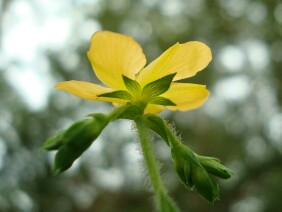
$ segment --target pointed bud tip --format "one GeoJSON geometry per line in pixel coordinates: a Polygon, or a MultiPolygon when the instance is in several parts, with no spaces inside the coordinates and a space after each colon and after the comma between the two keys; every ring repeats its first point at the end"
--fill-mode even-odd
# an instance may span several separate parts
{"type": "Polygon", "coordinates": [[[54,176],[58,176],[59,174],[63,172],[63,170],[59,168],[57,168],[55,167],[52,171],[52,175],[54,176]]]}

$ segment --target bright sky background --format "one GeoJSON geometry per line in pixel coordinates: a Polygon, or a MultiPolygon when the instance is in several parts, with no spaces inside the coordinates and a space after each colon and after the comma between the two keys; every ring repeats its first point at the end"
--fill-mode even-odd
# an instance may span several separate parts
{"type": "Polygon", "coordinates": [[[82,21],[81,29],[74,37],[78,38],[76,42],[82,39],[90,38],[93,33],[99,29],[99,23],[83,21],[83,15],[75,12],[74,4],[69,4],[67,0],[59,1],[49,1],[45,0],[37,1],[30,1],[18,0],[11,3],[3,18],[3,28],[2,45],[0,51],[1,60],[0,65],[5,71],[5,76],[7,80],[19,93],[22,97],[24,101],[31,109],[36,110],[42,109],[46,105],[49,93],[53,88],[56,83],[50,74],[50,69],[48,60],[44,53],[49,50],[59,52],[67,48],[72,38],[73,33],[78,30],[74,28],[82,21]]]}
{"type": "MultiPolygon", "coordinates": [[[[80,6],[85,8],[89,4],[97,4],[97,10],[102,7],[102,2],[98,0],[93,1],[83,0],[78,0],[70,2],[66,0],[56,1],[49,1],[45,0],[35,1],[30,1],[18,0],[13,2],[4,15],[2,45],[0,52],[1,59],[0,66],[5,72],[5,76],[7,80],[19,93],[30,108],[34,110],[42,109],[46,105],[49,93],[53,90],[54,85],[57,83],[50,74],[49,62],[45,55],[46,51],[56,51],[61,55],[66,51],[71,52],[72,46],[78,46],[81,42],[90,40],[91,35],[96,31],[102,28],[96,20],[85,20],[85,10],[77,10],[80,6]]],[[[231,74],[220,80],[213,90],[215,95],[228,101],[243,101],[251,92],[252,83],[249,83],[248,75],[253,71],[258,72],[265,70],[269,62],[269,51],[265,43],[261,40],[245,40],[244,43],[233,44],[222,47],[211,63],[219,64],[215,71],[222,71],[231,74]]],[[[166,7],[161,7],[167,16],[173,15],[175,10],[181,5],[179,1],[167,1],[166,7]]],[[[245,13],[246,7],[239,4],[235,7],[231,7],[234,14],[245,13]],[[236,12],[233,8],[237,8],[236,12]]],[[[75,62],[75,58],[69,57],[65,65],[70,65],[75,62]]],[[[260,19],[265,19],[265,13],[261,13],[260,19]]],[[[196,4],[195,7],[200,9],[200,5],[196,4]]],[[[226,7],[231,5],[226,3],[226,7]]]]}
{"type": "MultiPolygon", "coordinates": [[[[57,82],[51,74],[50,64],[45,52],[51,51],[56,52],[65,60],[66,67],[74,66],[78,60],[74,53],[77,46],[80,46],[82,42],[89,42],[92,35],[95,31],[102,29],[98,21],[86,19],[86,14],[100,11],[104,4],[105,0],[62,0],[58,1],[42,0],[13,0],[2,16],[2,29],[0,52],[0,71],[4,71],[4,77],[16,90],[31,110],[40,110],[47,106],[49,92],[57,92],[53,87],[57,82]],[[87,9],[90,4],[91,11],[87,9]]],[[[204,107],[204,112],[211,116],[221,117],[224,122],[227,116],[226,112],[229,105],[245,105],[246,110],[248,109],[248,100],[255,96],[257,105],[249,105],[251,109],[256,107],[255,111],[262,117],[265,123],[265,128],[274,146],[282,153],[281,131],[282,121],[281,109],[277,108],[276,95],[267,75],[271,65],[270,62],[271,48],[261,36],[256,38],[241,39],[228,43],[224,43],[217,51],[213,50],[213,60],[210,65],[217,76],[217,81],[210,89],[212,94],[204,107]]],[[[246,20],[258,25],[266,19],[269,14],[263,3],[258,1],[234,0],[222,0],[222,7],[231,17],[240,18],[246,16],[246,20]]],[[[159,3],[161,12],[171,20],[172,17],[187,12],[181,3],[185,2],[190,4],[189,17],[199,17],[203,9],[203,1],[197,0],[142,0],[149,8],[159,3]]],[[[100,184],[117,190],[124,180],[124,173],[117,169],[113,168],[108,170],[100,169],[98,180],[93,170],[93,181],[100,180],[100,184]],[[108,184],[113,175],[115,180],[108,184]]],[[[130,143],[125,146],[123,155],[129,163],[125,169],[131,177],[135,173],[140,174],[136,170],[140,156],[134,144],[130,143]]],[[[256,158],[262,158],[265,147],[263,142],[255,138],[248,141],[247,150],[256,156],[256,158]]],[[[122,140],[126,139],[133,140],[129,135],[124,135],[124,129],[131,128],[122,122],[112,130],[107,132],[109,139],[104,139],[111,141],[110,137],[125,136],[122,140]]],[[[98,141],[89,149],[87,157],[91,163],[96,159],[90,157],[99,157],[105,144],[98,141]]],[[[21,207],[30,208],[30,201],[24,192],[19,192],[14,195],[15,202],[21,207]]],[[[3,167],[7,148],[4,140],[0,136],[0,171],[3,167]]],[[[112,4],[108,5],[110,9],[117,10],[125,5],[127,1],[119,0],[112,0],[112,4]]],[[[280,3],[273,12],[278,23],[282,23],[282,4],[280,3]]],[[[277,41],[276,50],[280,54],[272,54],[277,60],[281,60],[281,41],[277,41]]],[[[132,20],[127,20],[129,26],[125,32],[138,28],[132,20]]],[[[148,20],[143,20],[151,33],[154,27],[148,20]]],[[[135,39],[142,40],[143,34],[137,29],[135,39]]],[[[176,33],[181,30],[176,22],[172,22],[176,33]]],[[[179,120],[183,120],[183,112],[179,120]]],[[[245,121],[251,121],[246,117],[245,121]]],[[[236,128],[231,125],[232,130],[236,128]]]]}

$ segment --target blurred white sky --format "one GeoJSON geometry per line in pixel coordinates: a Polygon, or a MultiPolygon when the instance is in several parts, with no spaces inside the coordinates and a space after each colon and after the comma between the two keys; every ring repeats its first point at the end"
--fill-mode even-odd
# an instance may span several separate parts
{"type": "MultiPolygon", "coordinates": [[[[59,1],[46,1],[48,0],[32,1],[18,0],[12,2],[7,11],[5,11],[3,19],[3,30],[0,53],[1,58],[0,62],[0,66],[5,72],[5,76],[7,80],[19,93],[31,109],[36,110],[43,108],[47,104],[48,95],[50,91],[56,83],[49,73],[49,64],[44,52],[49,50],[58,51],[67,48],[70,42],[70,37],[75,31],[75,26],[83,19],[82,15],[75,11],[74,5],[65,0],[59,1]]],[[[81,39],[90,38],[93,32],[99,29],[99,25],[94,23],[85,22],[86,26],[81,26],[80,34],[76,34],[74,37],[80,36],[81,39]]]]}
{"type": "MultiPolygon", "coordinates": [[[[45,55],[47,50],[56,51],[63,56],[65,52],[72,52],[73,46],[77,46],[83,41],[88,41],[94,32],[102,28],[97,21],[84,19],[86,11],[77,9],[83,5],[84,10],[89,3],[93,8],[101,8],[104,2],[97,0],[93,1],[83,0],[78,0],[70,2],[66,0],[56,1],[41,0],[37,1],[14,0],[4,15],[2,44],[0,51],[1,60],[0,65],[5,72],[7,80],[19,93],[31,109],[36,110],[43,108],[47,104],[48,95],[56,83],[50,74],[50,69],[48,60],[45,55]],[[98,5],[93,7],[93,3],[98,5]]],[[[253,72],[264,72],[269,64],[269,50],[263,40],[252,40],[244,40],[243,43],[238,43],[222,46],[212,62],[217,64],[215,71],[221,71],[230,74],[220,80],[214,89],[214,95],[229,101],[243,101],[252,91],[249,75],[253,72]]],[[[226,10],[231,14],[243,15],[252,4],[243,4],[244,1],[239,1],[239,4],[233,5],[234,1],[230,0],[223,4],[226,10]],[[231,5],[235,7],[228,7],[231,5]]],[[[167,16],[171,16],[175,15],[174,11],[181,5],[181,1],[168,1],[162,7],[163,11],[167,16]]],[[[66,59],[66,67],[75,63],[70,57],[66,59]]],[[[191,1],[196,8],[201,8],[201,4],[191,1]]],[[[259,19],[262,20],[267,16],[264,12],[259,19]]],[[[263,11],[263,5],[256,5],[263,11]]]]}
{"type": "MultiPolygon", "coordinates": [[[[85,19],[87,5],[91,3],[91,9],[98,10],[104,2],[103,0],[62,0],[58,1],[42,0],[14,0],[3,15],[2,32],[0,51],[0,70],[4,71],[4,75],[9,83],[16,89],[26,104],[33,110],[43,109],[46,105],[49,93],[54,92],[53,87],[57,82],[52,77],[46,51],[56,51],[63,56],[71,54],[74,48],[85,41],[89,42],[91,35],[96,31],[102,29],[98,21],[85,19]],[[98,5],[93,7],[93,3],[98,5]],[[84,8],[80,11],[80,6],[84,8]]],[[[238,104],[248,102],[248,98],[252,95],[257,95],[257,111],[265,121],[265,127],[273,143],[282,153],[281,132],[282,115],[276,107],[275,92],[266,77],[270,63],[270,46],[262,39],[253,38],[251,39],[242,39],[230,44],[226,43],[219,48],[218,52],[214,52],[212,64],[215,68],[210,70],[216,71],[218,79],[211,91],[211,96],[206,105],[205,113],[215,116],[224,116],[229,103],[238,104]]],[[[246,16],[246,20],[256,24],[263,22],[268,15],[265,6],[260,2],[240,0],[221,0],[223,9],[233,18],[246,16]]],[[[148,7],[152,7],[159,2],[162,13],[170,18],[187,12],[181,3],[185,1],[175,0],[143,0],[148,7]]],[[[136,165],[140,159],[136,153],[135,145],[130,144],[125,146],[123,155],[130,164],[125,168],[130,174],[135,173],[136,165]]],[[[100,171],[101,180],[106,181],[115,174],[117,180],[110,185],[104,184],[117,189],[124,180],[121,172],[115,169],[109,169],[109,171],[100,171]]],[[[186,0],[189,2],[191,17],[198,16],[203,8],[203,1],[197,0],[186,0]]],[[[1,170],[6,152],[5,141],[0,139],[0,170],[1,170]]],[[[277,22],[282,23],[282,4],[280,3],[273,12],[277,22]]],[[[113,0],[112,9],[120,8],[126,1],[113,0]]],[[[74,64],[75,57],[66,57],[66,67],[74,64]]],[[[22,193],[18,193],[15,200],[27,198],[22,193]]],[[[144,21],[150,30],[154,28],[150,22],[144,21]]],[[[95,142],[94,150],[98,152],[99,142],[95,142]]],[[[88,157],[95,155],[91,148],[88,157]]],[[[251,148],[254,153],[261,151],[260,155],[264,153],[259,148],[256,152],[251,148]]],[[[135,23],[128,20],[130,28],[135,23]]],[[[276,48],[276,52],[281,52],[278,44],[276,48]]],[[[120,133],[113,131],[113,137],[120,133]]],[[[280,60],[279,54],[273,54],[280,60]]],[[[120,125],[119,132],[125,125],[120,125]]],[[[93,171],[93,179],[97,180],[93,171]]],[[[266,148],[261,144],[262,149],[266,148]]],[[[176,22],[171,22],[176,26],[176,22]]],[[[241,208],[241,205],[235,207],[241,208]]]]}

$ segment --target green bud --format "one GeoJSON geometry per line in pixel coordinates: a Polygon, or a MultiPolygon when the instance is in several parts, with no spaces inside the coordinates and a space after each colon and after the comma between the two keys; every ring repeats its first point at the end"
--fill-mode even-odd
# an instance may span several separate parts
{"type": "Polygon", "coordinates": [[[65,130],[63,130],[58,132],[57,131],[56,135],[50,138],[46,141],[44,143],[42,147],[44,149],[49,151],[53,150],[57,150],[58,149],[63,145],[62,138],[62,137],[65,132],[65,130]]]}
{"type": "Polygon", "coordinates": [[[192,189],[194,185],[191,174],[192,170],[192,163],[197,163],[197,161],[194,153],[187,147],[181,143],[179,143],[179,145],[172,146],[171,150],[171,154],[173,159],[174,165],[174,167],[181,181],[187,188],[192,189]]]}
{"type": "Polygon", "coordinates": [[[194,164],[196,163],[192,164],[191,177],[194,184],[198,193],[211,203],[213,203],[217,200],[219,200],[219,190],[218,186],[212,179],[209,175],[205,168],[200,165],[201,164],[194,164]]]}
{"type": "Polygon", "coordinates": [[[83,151],[88,148],[91,144],[100,134],[104,128],[108,123],[108,120],[106,116],[102,114],[96,114],[92,116],[93,118],[89,119],[85,119],[77,122],[70,126],[66,131],[63,136],[63,143],[66,145],[79,151],[83,151]]]}
{"type": "Polygon", "coordinates": [[[197,158],[201,164],[209,173],[214,175],[218,177],[223,179],[227,179],[231,177],[233,174],[232,170],[229,169],[220,163],[219,159],[211,157],[201,156],[197,155],[197,158]]]}
{"type": "Polygon", "coordinates": [[[61,136],[61,140],[63,144],[59,149],[55,157],[54,174],[58,174],[68,169],[73,163],[92,143],[100,134],[105,127],[108,123],[108,119],[106,115],[102,114],[93,114],[91,118],[85,119],[77,122],[70,126],[61,136]]]}
{"type": "Polygon", "coordinates": [[[173,142],[171,149],[171,153],[173,160],[175,169],[181,181],[187,188],[192,189],[195,187],[199,194],[211,203],[213,203],[219,199],[219,190],[217,185],[212,179],[208,173],[205,169],[201,164],[197,158],[197,155],[190,149],[186,146],[180,142],[173,142]]]}
{"type": "Polygon", "coordinates": [[[57,175],[70,168],[74,161],[80,156],[82,152],[80,151],[76,151],[76,150],[71,148],[68,146],[62,146],[56,154],[55,159],[55,163],[52,171],[54,175],[57,175]]]}

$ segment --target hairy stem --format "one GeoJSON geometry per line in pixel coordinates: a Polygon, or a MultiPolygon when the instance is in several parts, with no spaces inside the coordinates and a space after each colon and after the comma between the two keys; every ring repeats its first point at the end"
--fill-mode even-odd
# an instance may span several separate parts
{"type": "Polygon", "coordinates": [[[159,171],[156,160],[155,160],[153,151],[147,128],[144,122],[142,117],[140,117],[140,118],[136,120],[136,123],[141,143],[142,150],[146,164],[151,182],[155,192],[158,193],[165,190],[165,189],[160,176],[159,171]]]}
{"type": "Polygon", "coordinates": [[[158,204],[159,211],[164,212],[174,212],[178,211],[178,210],[174,203],[167,195],[163,182],[159,173],[159,170],[158,165],[155,159],[153,150],[148,130],[143,116],[140,116],[135,120],[137,127],[141,143],[141,146],[148,172],[156,198],[157,206],[158,204]]]}

